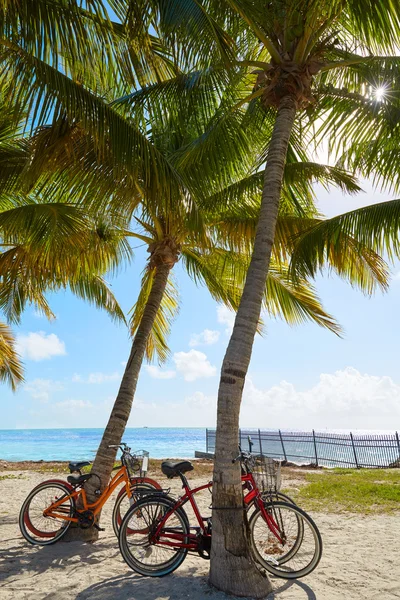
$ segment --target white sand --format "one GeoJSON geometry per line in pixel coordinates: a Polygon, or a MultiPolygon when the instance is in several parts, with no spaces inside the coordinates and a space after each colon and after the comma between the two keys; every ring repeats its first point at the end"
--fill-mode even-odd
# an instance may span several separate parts
{"type": "MultiPolygon", "coordinates": [[[[0,480],[0,600],[69,600],[73,599],[114,600],[227,600],[227,596],[210,588],[207,583],[208,562],[190,554],[181,567],[171,575],[163,578],[144,578],[131,571],[121,558],[111,524],[112,498],[103,511],[102,524],[106,529],[95,544],[67,543],[60,542],[47,547],[33,547],[21,537],[18,526],[19,509],[25,497],[33,486],[54,475],[22,472],[24,479],[0,480]]],[[[309,576],[296,582],[286,582],[280,579],[272,579],[274,590],[268,600],[388,600],[400,598],[400,511],[397,515],[366,517],[354,515],[313,514],[320,529],[324,544],[323,557],[317,569],[309,576]]],[[[210,502],[210,494],[206,491],[201,502],[204,515],[210,502]]],[[[179,481],[167,482],[174,494],[179,494],[179,481]]]]}

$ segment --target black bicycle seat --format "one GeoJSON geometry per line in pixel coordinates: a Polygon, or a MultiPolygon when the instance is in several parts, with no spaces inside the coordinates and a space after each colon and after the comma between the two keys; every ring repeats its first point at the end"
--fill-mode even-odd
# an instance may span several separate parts
{"type": "Polygon", "coordinates": [[[166,461],[161,464],[161,470],[168,478],[172,478],[179,475],[179,474],[187,472],[195,469],[190,461],[182,461],[174,462],[170,461],[166,461]]]}
{"type": "Polygon", "coordinates": [[[93,476],[89,473],[90,474],[85,474],[78,476],[71,475],[67,477],[68,484],[69,483],[73,485],[80,485],[89,479],[89,478],[93,476]]]}

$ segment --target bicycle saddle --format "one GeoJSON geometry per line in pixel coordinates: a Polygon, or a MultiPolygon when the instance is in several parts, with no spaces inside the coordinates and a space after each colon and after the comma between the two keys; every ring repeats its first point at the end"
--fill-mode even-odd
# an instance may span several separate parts
{"type": "Polygon", "coordinates": [[[180,473],[184,473],[195,469],[190,461],[180,461],[176,462],[168,461],[164,461],[161,465],[161,470],[168,478],[172,478],[179,475],[180,473]]]}
{"type": "Polygon", "coordinates": [[[92,475],[89,473],[90,474],[85,474],[77,476],[71,475],[67,477],[68,484],[69,483],[73,485],[80,485],[89,479],[92,475]]]}
{"type": "Polygon", "coordinates": [[[70,472],[74,472],[78,471],[83,468],[83,467],[88,466],[91,464],[89,461],[83,461],[79,462],[70,462],[68,466],[70,471],[70,472]]]}

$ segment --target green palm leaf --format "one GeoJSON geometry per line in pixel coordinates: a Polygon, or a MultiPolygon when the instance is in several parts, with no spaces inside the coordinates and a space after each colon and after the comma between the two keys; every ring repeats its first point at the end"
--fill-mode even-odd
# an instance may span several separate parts
{"type": "Polygon", "coordinates": [[[23,373],[23,368],[20,362],[19,357],[15,349],[15,340],[9,327],[0,321],[0,381],[4,381],[10,385],[13,391],[15,391],[19,383],[24,382],[23,373]]]}
{"type": "MultiPolygon", "coordinates": [[[[146,357],[149,362],[153,360],[156,354],[160,365],[168,359],[170,352],[167,341],[170,333],[171,326],[179,311],[179,299],[177,289],[170,275],[163,298],[155,319],[151,333],[147,341],[146,348],[146,357]]],[[[140,292],[137,300],[131,311],[130,325],[132,338],[134,336],[140,324],[153,282],[155,273],[155,269],[146,269],[143,274],[140,292]]]]}
{"type": "Polygon", "coordinates": [[[386,252],[391,260],[399,255],[400,249],[399,238],[400,216],[400,200],[394,200],[365,207],[322,221],[313,224],[295,239],[291,268],[305,277],[314,277],[319,270],[330,263],[340,275],[352,280],[368,293],[372,292],[377,282],[384,290],[387,286],[388,274],[387,266],[379,254],[386,252]]]}

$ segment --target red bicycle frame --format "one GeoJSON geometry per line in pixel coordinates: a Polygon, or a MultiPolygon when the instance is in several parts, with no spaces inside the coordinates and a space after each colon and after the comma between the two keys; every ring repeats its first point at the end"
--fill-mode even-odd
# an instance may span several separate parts
{"type": "MultiPolygon", "coordinates": [[[[168,526],[164,530],[164,526],[170,516],[189,501],[197,520],[199,527],[197,528],[202,536],[211,538],[211,533],[208,533],[203,523],[208,521],[208,517],[202,517],[194,497],[196,493],[212,487],[212,481],[206,484],[191,490],[185,475],[179,474],[185,491],[184,495],[177,499],[173,507],[164,514],[151,538],[150,543],[177,548],[182,548],[195,551],[198,549],[198,539],[197,534],[192,534],[186,535],[178,533],[168,532],[168,526]]],[[[259,490],[252,473],[250,472],[242,475],[243,490],[250,490],[244,496],[244,503],[247,508],[254,502],[261,513],[270,530],[280,543],[283,543],[280,533],[279,527],[271,515],[266,509],[259,490]]]]}

